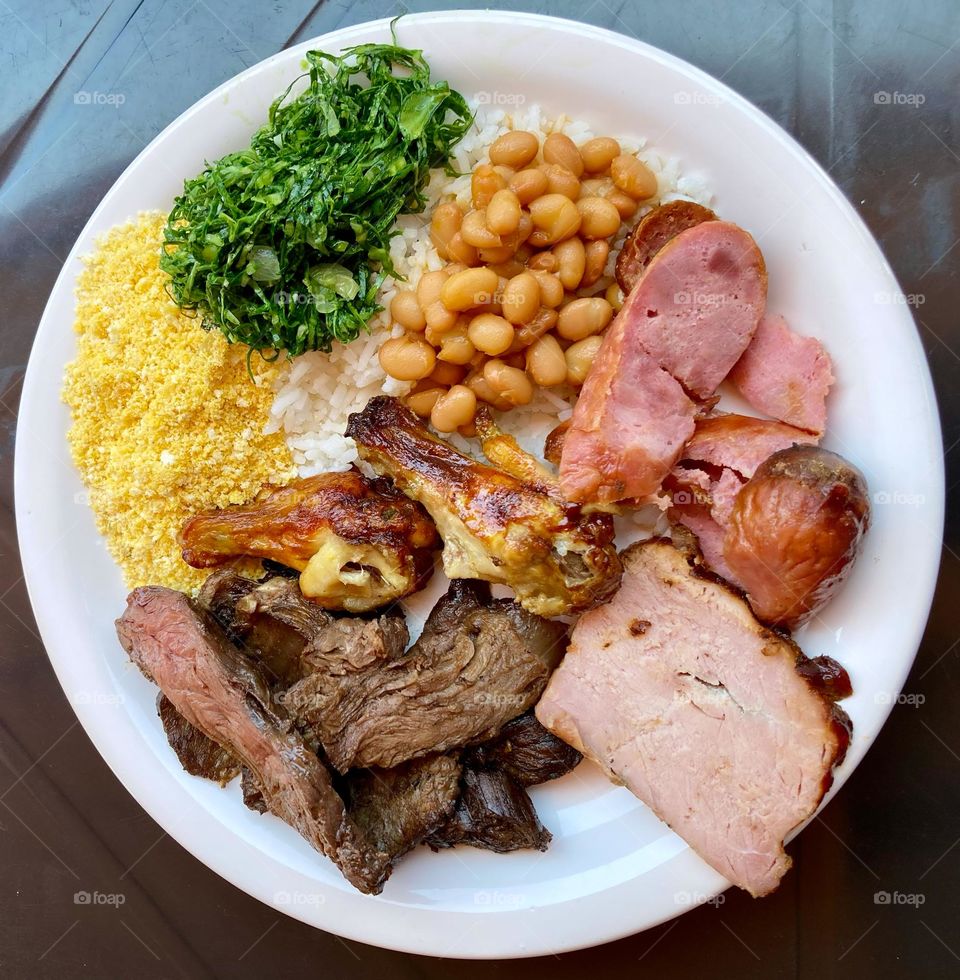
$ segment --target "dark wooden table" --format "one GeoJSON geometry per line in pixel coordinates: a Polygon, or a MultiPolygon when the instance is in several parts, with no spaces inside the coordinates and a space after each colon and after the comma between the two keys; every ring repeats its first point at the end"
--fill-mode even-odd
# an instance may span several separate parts
{"type": "MultiPolygon", "coordinates": [[[[197,98],[243,68],[297,41],[346,25],[399,12],[385,2],[158,0],[0,0],[0,318],[0,973],[10,977],[66,976],[131,977],[305,975],[369,977],[655,975],[950,977],[960,976],[960,534],[954,489],[960,475],[960,286],[957,273],[960,229],[960,8],[954,0],[748,0],[713,3],[708,0],[547,0],[492,4],[574,17],[636,36],[703,67],[764,109],[826,166],[878,237],[906,293],[917,297],[917,322],[938,390],[944,429],[949,505],[941,578],[932,616],[906,692],[870,753],[837,798],[791,848],[798,865],[774,896],[759,902],[730,891],[721,907],[702,907],[671,923],[602,948],[529,962],[459,963],[402,955],[341,940],[278,914],[219,879],[164,834],[112,776],[81,730],[50,669],[32,618],[18,564],[12,501],[13,450],[19,390],[37,323],[63,259],[100,198],[143,145],[197,98]],[[123,894],[121,907],[75,905],[77,890],[123,894]],[[79,90],[124,94],[122,106],[75,102],[79,90]],[[910,904],[877,904],[879,891],[915,897],[910,904]]],[[[411,10],[485,4],[410,3],[411,10]]]]}

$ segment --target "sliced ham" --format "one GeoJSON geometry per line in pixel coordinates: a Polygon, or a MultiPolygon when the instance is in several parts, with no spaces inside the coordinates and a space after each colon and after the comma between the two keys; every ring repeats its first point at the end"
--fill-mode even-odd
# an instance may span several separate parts
{"type": "Polygon", "coordinates": [[[826,425],[826,397],[834,380],[830,358],[823,346],[817,339],[796,334],[781,316],[767,315],[762,320],[752,341],[730,373],[730,380],[756,410],[792,425],[822,436],[826,425]]]}
{"type": "Polygon", "coordinates": [[[846,684],[827,685],[820,675],[835,676],[843,670],[833,662],[807,660],[792,641],[761,626],[740,596],[695,568],[670,542],[660,539],[636,544],[623,554],[625,572],[621,588],[612,601],[583,615],[574,629],[571,646],[535,710],[541,724],[598,763],[614,781],[623,783],[726,878],[758,897],[774,890],[791,863],[783,848],[784,837],[815,812],[849,743],[849,721],[824,692],[845,690],[846,684]]]}
{"type": "Polygon", "coordinates": [[[642,497],[657,490],[694,431],[695,405],[677,382],[644,351],[631,345],[628,339],[629,321],[619,317],[610,327],[577,402],[568,431],[564,437],[560,468],[561,490],[570,502],[610,502],[630,497],[642,497]]]}
{"type": "Polygon", "coordinates": [[[682,446],[692,436],[697,407],[686,391],[699,398],[709,398],[749,344],[765,308],[766,275],[762,257],[749,233],[728,222],[706,221],[676,235],[654,257],[608,331],[576,405],[560,460],[561,489],[569,500],[607,502],[646,495],[656,490],[681,455],[682,446]]]}
{"type": "Polygon", "coordinates": [[[629,319],[631,340],[645,350],[689,391],[701,399],[711,396],[749,345],[764,312],[767,280],[762,256],[750,234],[733,223],[709,220],[679,233],[659,251],[624,304],[619,317],[629,319]]]}
{"type": "Polygon", "coordinates": [[[697,420],[694,434],[684,449],[681,459],[732,469],[748,480],[759,465],[773,453],[796,444],[816,444],[817,438],[810,433],[780,422],[736,414],[719,413],[697,420]]]}

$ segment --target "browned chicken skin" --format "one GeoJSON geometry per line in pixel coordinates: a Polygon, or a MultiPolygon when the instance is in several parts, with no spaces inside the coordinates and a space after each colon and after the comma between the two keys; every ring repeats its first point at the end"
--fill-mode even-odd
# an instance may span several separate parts
{"type": "Polygon", "coordinates": [[[296,481],[251,504],[202,513],[187,521],[181,533],[184,561],[197,568],[217,566],[237,556],[271,559],[300,571],[301,592],[324,607],[363,613],[421,589],[432,573],[432,552],[439,544],[435,527],[423,509],[384,480],[369,480],[355,471],[328,473],[296,481]]]}
{"type": "MultiPolygon", "coordinates": [[[[615,550],[612,518],[605,514],[585,515],[580,508],[563,500],[553,488],[542,482],[527,482],[467,457],[431,434],[417,417],[396,399],[383,396],[372,399],[363,411],[350,416],[346,433],[356,441],[361,458],[424,506],[435,521],[444,541],[443,564],[448,577],[479,579],[511,586],[523,608],[546,617],[586,609],[610,596],[619,583],[622,569],[615,550]]],[[[515,455],[505,442],[498,445],[515,455]]]]}

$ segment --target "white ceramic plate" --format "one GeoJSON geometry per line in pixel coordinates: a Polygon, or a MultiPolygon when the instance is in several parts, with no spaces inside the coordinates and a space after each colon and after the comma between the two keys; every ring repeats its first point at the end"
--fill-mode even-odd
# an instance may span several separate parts
{"type": "MultiPolygon", "coordinates": [[[[95,236],[143,209],[167,209],[184,180],[209,160],[244,145],[274,99],[297,73],[304,51],[389,39],[387,20],[345,29],[279,54],[224,84],[178,118],[140,154],[112,188],[87,224],[63,268],[40,325],[23,392],[16,456],[17,517],[25,571],[36,618],[57,676],[91,739],[118,777],[161,826],[209,867],[258,899],[315,926],[364,942],[421,953],[457,957],[501,957],[549,953],[603,942],[652,926],[717,893],[726,884],[625,789],[611,786],[586,763],[566,778],[533,791],[538,812],[555,837],[548,853],[500,855],[464,848],[436,855],[422,849],[403,860],[379,898],[353,892],[333,866],[279,820],[244,809],[236,786],[226,791],[182,772],[166,743],[154,709],[155,689],[132,669],[114,637],[113,620],[122,610],[126,590],[96,531],[64,442],[69,417],[58,396],[64,365],[74,354],[72,290],[82,254],[91,250],[95,236]]],[[[765,253],[770,279],[769,308],[783,313],[798,330],[822,337],[834,359],[838,381],[830,400],[831,422],[826,443],[863,468],[874,494],[874,523],[859,563],[841,595],[799,640],[810,655],[831,654],[848,667],[857,693],[845,705],[855,725],[853,742],[833,788],[841,786],[876,736],[909,670],[925,623],[938,566],[943,502],[940,436],[931,383],[922,349],[894,277],[863,223],[823,171],[775,124],[725,86],[674,57],[626,37],[572,22],[523,14],[463,11],[405,17],[398,27],[399,43],[424,48],[435,74],[465,93],[484,91],[490,103],[540,102],[547,111],[590,120],[594,131],[640,135],[710,183],[721,215],[750,229],[765,253]]]]}

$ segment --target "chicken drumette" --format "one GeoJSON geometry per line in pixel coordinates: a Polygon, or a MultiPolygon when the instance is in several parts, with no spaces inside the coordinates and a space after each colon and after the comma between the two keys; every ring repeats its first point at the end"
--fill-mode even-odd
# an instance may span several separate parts
{"type": "Polygon", "coordinates": [[[368,480],[355,470],[341,473],[328,473],[296,481],[251,504],[202,513],[187,521],[181,533],[183,559],[195,568],[212,567],[239,556],[270,559],[300,571],[301,592],[325,608],[363,613],[421,589],[433,571],[433,552],[439,544],[435,527],[423,509],[383,479],[368,480]]]}
{"type": "Polygon", "coordinates": [[[443,564],[448,577],[478,579],[511,586],[524,609],[549,617],[585,609],[607,598],[618,586],[622,569],[615,550],[612,518],[606,513],[587,513],[562,499],[549,472],[517,457],[521,451],[489,427],[484,441],[497,462],[518,476],[474,461],[432,435],[411,411],[395,398],[382,396],[372,399],[362,412],[351,415],[346,432],[357,444],[361,458],[423,506],[433,518],[444,541],[443,564]]]}

